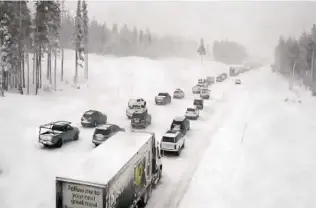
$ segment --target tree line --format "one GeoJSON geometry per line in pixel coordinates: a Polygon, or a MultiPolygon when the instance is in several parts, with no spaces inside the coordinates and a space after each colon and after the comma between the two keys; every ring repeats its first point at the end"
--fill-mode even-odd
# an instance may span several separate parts
{"type": "Polygon", "coordinates": [[[290,76],[294,79],[298,79],[302,81],[305,85],[314,89],[315,87],[315,62],[316,36],[316,26],[314,25],[309,32],[302,32],[299,38],[289,37],[280,36],[278,43],[275,49],[275,60],[273,65],[273,69],[287,76],[290,76]]]}
{"type": "Polygon", "coordinates": [[[64,82],[64,49],[73,49],[75,52],[73,84],[78,83],[78,72],[83,71],[85,80],[88,80],[88,53],[94,53],[104,55],[127,56],[141,56],[155,58],[174,56],[191,56],[195,54],[196,42],[177,37],[167,36],[160,37],[151,33],[148,28],[142,29],[137,28],[136,26],[132,29],[125,24],[121,26],[115,24],[110,28],[104,23],[100,23],[95,20],[90,21],[88,17],[88,9],[86,0],[77,0],[77,8],[75,16],[71,16],[69,11],[64,6],[64,0],[58,0],[44,1],[38,0],[33,2],[23,1],[0,1],[0,91],[7,90],[16,90],[23,94],[30,94],[30,88],[35,89],[35,94],[37,94],[39,89],[44,89],[47,83],[56,91],[57,79],[57,68],[60,75],[59,81],[64,82]],[[29,6],[30,4],[35,10],[34,14],[31,13],[29,6]],[[59,62],[57,58],[60,57],[59,62]]]}
{"type": "MultiPolygon", "coordinates": [[[[177,56],[182,56],[186,57],[194,55],[196,49],[197,43],[194,41],[187,40],[183,38],[172,36],[159,36],[152,33],[149,28],[139,28],[136,26],[130,26],[126,24],[119,25],[119,24],[108,25],[105,23],[101,23],[95,20],[91,20],[88,26],[89,36],[87,36],[88,40],[88,50],[92,53],[104,55],[114,55],[119,57],[128,56],[138,56],[154,58],[177,56]]],[[[61,32],[62,30],[61,41],[66,48],[74,49],[74,45],[72,43],[72,34],[76,34],[73,26],[75,22],[75,18],[73,17],[66,11],[65,18],[62,23],[61,32]]]]}
{"type": "Polygon", "coordinates": [[[213,52],[213,56],[215,60],[226,64],[242,64],[248,57],[248,55],[245,47],[238,43],[233,41],[228,41],[224,40],[226,41],[214,41],[212,50],[213,52]]]}

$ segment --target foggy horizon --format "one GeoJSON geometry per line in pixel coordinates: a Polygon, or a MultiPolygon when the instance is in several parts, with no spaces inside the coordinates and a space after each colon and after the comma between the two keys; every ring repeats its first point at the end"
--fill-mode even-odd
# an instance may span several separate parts
{"type": "MultiPolygon", "coordinates": [[[[202,37],[204,38],[206,43],[212,44],[213,40],[229,40],[236,41],[244,45],[251,54],[260,56],[271,57],[280,35],[289,36],[297,36],[304,31],[309,31],[314,22],[313,19],[316,15],[312,12],[316,10],[316,2],[260,2],[256,1],[242,2],[163,2],[156,1],[148,2],[121,2],[99,1],[88,1],[89,13],[90,20],[94,19],[101,23],[105,23],[109,28],[116,22],[120,27],[125,24],[130,28],[149,28],[152,33],[159,35],[169,35],[182,37],[197,41],[202,37]]],[[[73,14],[76,8],[76,1],[66,1],[65,6],[73,14]]]]}

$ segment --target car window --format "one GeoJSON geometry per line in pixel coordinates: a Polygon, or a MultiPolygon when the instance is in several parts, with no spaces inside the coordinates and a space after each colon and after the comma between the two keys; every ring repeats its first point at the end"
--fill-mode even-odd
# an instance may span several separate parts
{"type": "Polygon", "coordinates": [[[112,126],[113,132],[117,132],[119,129],[119,127],[115,125],[112,126]]]}
{"type": "Polygon", "coordinates": [[[164,142],[168,142],[175,143],[176,142],[174,137],[171,137],[163,136],[162,141],[164,142]]]}
{"type": "Polygon", "coordinates": [[[112,132],[110,128],[106,128],[108,129],[95,129],[94,135],[95,134],[96,135],[97,134],[101,134],[106,136],[111,134],[112,132]]]}
{"type": "Polygon", "coordinates": [[[62,131],[62,132],[66,131],[66,130],[65,126],[55,125],[53,125],[52,128],[53,131],[62,131]]]}

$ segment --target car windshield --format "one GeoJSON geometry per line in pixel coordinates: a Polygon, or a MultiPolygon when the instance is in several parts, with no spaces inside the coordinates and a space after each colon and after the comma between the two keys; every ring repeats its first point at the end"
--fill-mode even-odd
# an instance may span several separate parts
{"type": "Polygon", "coordinates": [[[58,125],[53,125],[52,127],[52,131],[60,131],[64,132],[66,130],[66,126],[58,125]]]}
{"type": "Polygon", "coordinates": [[[131,108],[135,109],[139,109],[143,108],[139,105],[133,105],[133,107],[131,108]]]}
{"type": "Polygon", "coordinates": [[[110,133],[110,129],[95,129],[94,135],[95,134],[109,135],[110,133]]]}
{"type": "Polygon", "coordinates": [[[86,118],[91,118],[94,113],[93,111],[88,111],[84,113],[83,117],[86,118]]]}
{"type": "Polygon", "coordinates": [[[146,116],[143,116],[146,114],[140,113],[133,113],[133,117],[132,115],[133,118],[138,118],[142,119],[146,116]]]}
{"type": "Polygon", "coordinates": [[[194,105],[202,105],[202,100],[194,100],[194,105]]]}
{"type": "Polygon", "coordinates": [[[173,137],[163,136],[162,141],[165,142],[175,143],[175,138],[173,137]]]}
{"type": "Polygon", "coordinates": [[[158,96],[167,96],[167,94],[165,93],[159,93],[158,96]]]}
{"type": "Polygon", "coordinates": [[[187,108],[187,111],[194,112],[195,112],[195,109],[193,108],[187,108]]]}

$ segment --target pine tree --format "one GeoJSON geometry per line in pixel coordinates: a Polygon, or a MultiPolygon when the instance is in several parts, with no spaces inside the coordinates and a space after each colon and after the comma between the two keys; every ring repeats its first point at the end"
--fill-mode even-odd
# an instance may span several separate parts
{"type": "Polygon", "coordinates": [[[88,36],[89,34],[88,29],[89,31],[89,26],[88,11],[87,4],[85,0],[83,0],[82,4],[83,22],[83,27],[84,45],[84,55],[85,67],[84,72],[85,70],[85,76],[84,76],[87,81],[88,78],[88,47],[89,49],[88,42],[89,38],[88,36]]]}
{"type": "Polygon", "coordinates": [[[203,62],[203,56],[207,55],[206,54],[206,50],[204,45],[204,41],[203,38],[201,38],[200,43],[200,45],[197,52],[198,52],[201,57],[201,62],[203,62]]]}
{"type": "Polygon", "coordinates": [[[1,1],[0,26],[0,30],[2,34],[1,39],[0,57],[2,76],[3,84],[2,82],[3,88],[3,89],[8,90],[9,80],[9,76],[12,72],[12,52],[11,48],[13,44],[12,36],[11,32],[11,26],[10,24],[13,19],[14,7],[13,2],[7,1],[1,1]]]}
{"type": "Polygon", "coordinates": [[[139,35],[139,43],[142,44],[143,42],[143,38],[144,34],[143,30],[140,30],[139,35]]]}
{"type": "Polygon", "coordinates": [[[76,52],[75,50],[76,55],[75,56],[75,72],[74,83],[77,84],[78,80],[78,67],[82,68],[83,67],[81,61],[85,60],[84,59],[83,54],[84,49],[83,45],[83,41],[82,22],[82,18],[81,11],[82,13],[81,6],[81,2],[82,1],[78,0],[77,5],[76,19],[75,26],[76,33],[75,34],[75,44],[76,52]]]}
{"type": "Polygon", "coordinates": [[[36,79],[36,94],[38,93],[38,89],[42,86],[42,67],[41,63],[42,61],[43,53],[47,47],[47,45],[49,42],[48,31],[49,33],[48,26],[48,16],[49,18],[48,11],[48,6],[49,2],[47,1],[37,1],[35,4],[36,9],[35,20],[35,31],[34,38],[35,56],[36,56],[34,60],[35,61],[36,79]]]}

